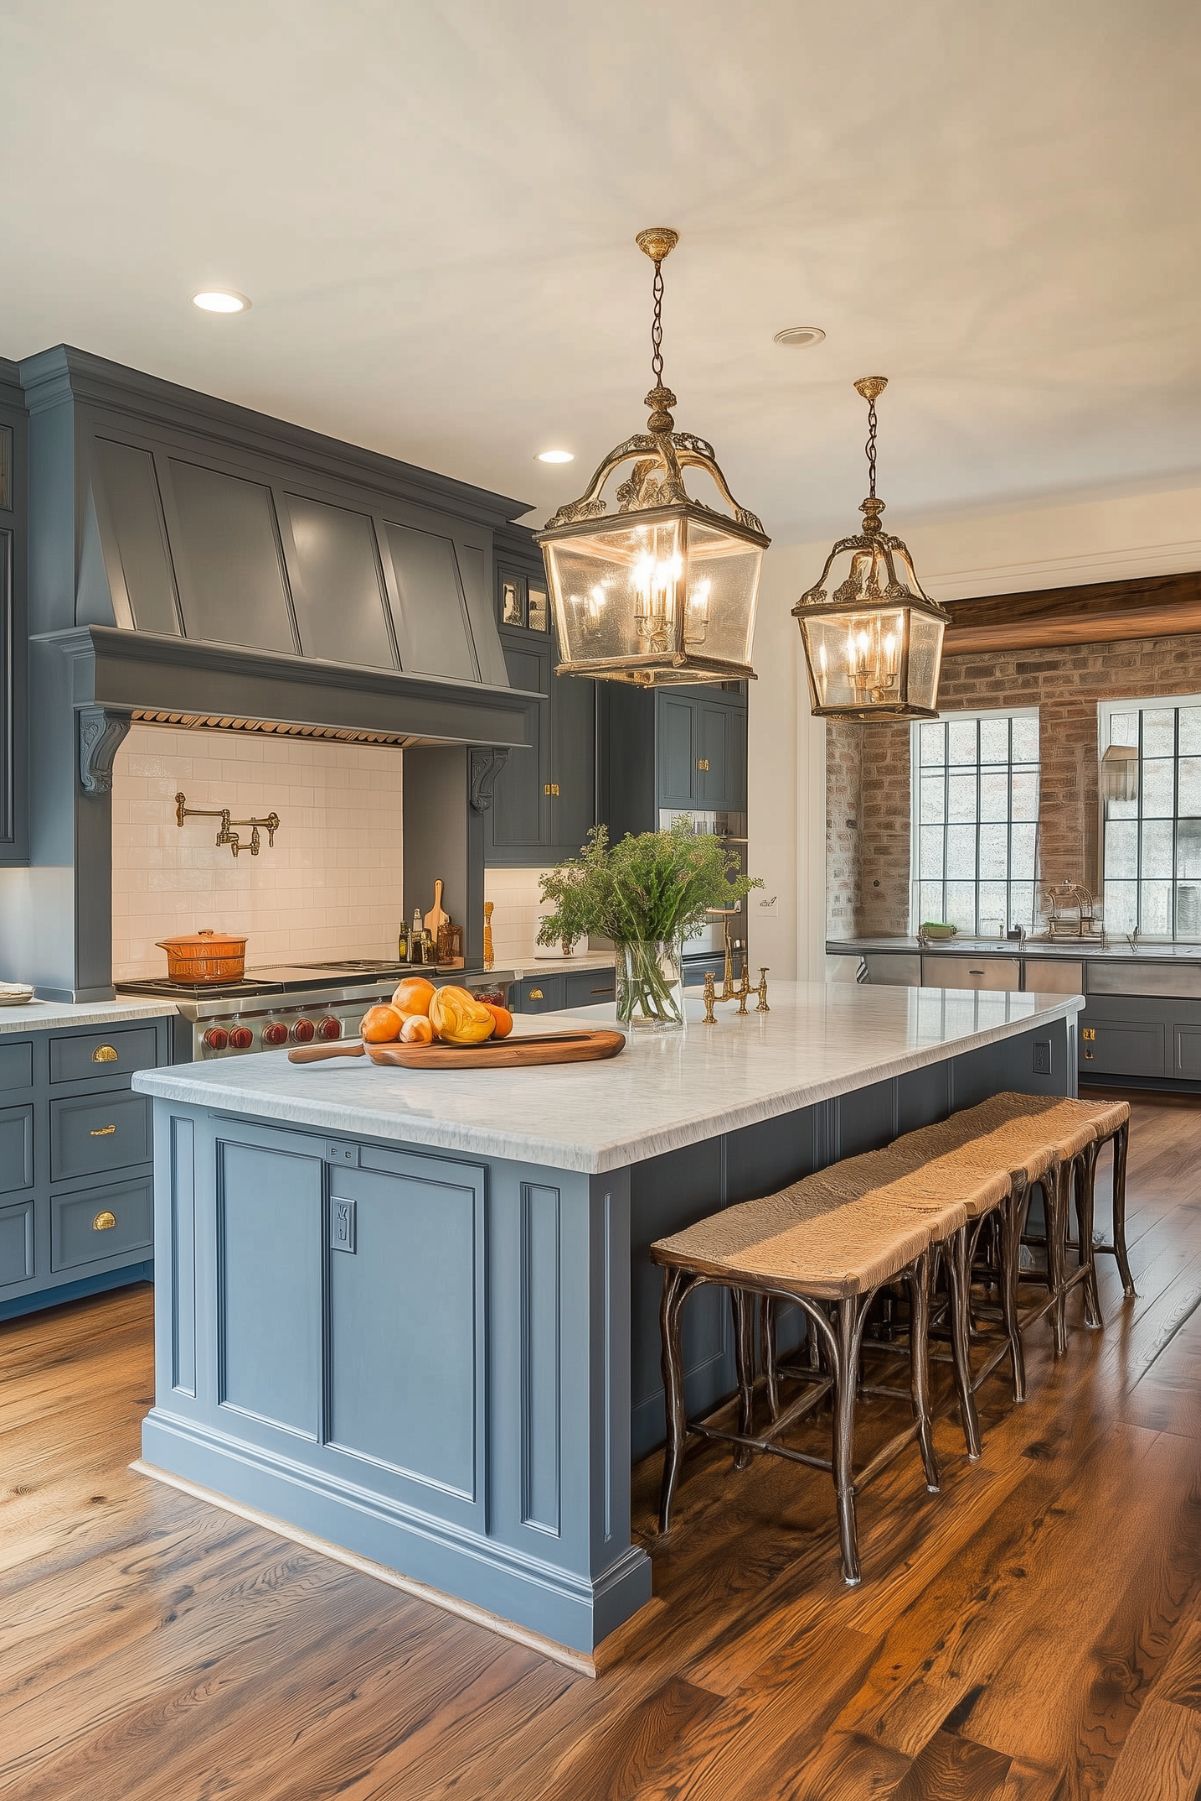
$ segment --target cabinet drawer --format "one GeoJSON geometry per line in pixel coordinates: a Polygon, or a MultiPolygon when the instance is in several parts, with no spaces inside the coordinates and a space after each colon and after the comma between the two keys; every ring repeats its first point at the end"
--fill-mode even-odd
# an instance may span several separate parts
{"type": "Polygon", "coordinates": [[[1029,992],[1084,994],[1084,964],[1074,959],[1066,960],[1043,958],[1026,960],[1024,966],[1024,989],[1029,992]]]}
{"type": "Polygon", "coordinates": [[[1127,961],[1090,961],[1088,969],[1088,993],[1187,999],[1201,997],[1201,965],[1195,962],[1140,962],[1133,960],[1127,961]]]}
{"type": "Polygon", "coordinates": [[[33,1080],[33,1046],[31,1041],[23,1040],[15,1042],[0,1042],[0,1091],[8,1092],[31,1088],[33,1080]]]}
{"type": "Polygon", "coordinates": [[[992,990],[1017,990],[1020,986],[1020,964],[1016,958],[1000,958],[961,956],[924,956],[921,961],[921,984],[928,987],[992,990]]]}
{"type": "Polygon", "coordinates": [[[151,1112],[148,1098],[130,1093],[110,1093],[52,1100],[50,1104],[50,1180],[58,1182],[150,1161],[151,1155],[151,1112]]]}
{"type": "Polygon", "coordinates": [[[1127,1076],[1162,1077],[1169,1073],[1166,1066],[1167,1023],[1159,1021],[1142,1022],[1110,1020],[1085,1014],[1081,1016],[1079,1065],[1082,1076],[1091,1069],[1097,1073],[1127,1076]]]}
{"type": "Polygon", "coordinates": [[[0,1110],[0,1194],[9,1193],[32,1186],[34,1178],[33,1155],[33,1107],[28,1105],[0,1110]]]}
{"type": "Polygon", "coordinates": [[[51,1265],[55,1272],[134,1251],[150,1251],[153,1240],[153,1179],[148,1175],[135,1182],[114,1186],[88,1189],[85,1193],[51,1197],[51,1265]]]}
{"type": "Polygon", "coordinates": [[[34,1201],[30,1199],[13,1205],[0,1207],[0,1287],[29,1280],[34,1276],[34,1201]]]}
{"type": "Polygon", "coordinates": [[[50,1043],[50,1081],[57,1083],[121,1074],[130,1075],[137,1070],[154,1067],[157,1062],[157,1034],[154,1025],[110,1028],[107,1032],[93,1032],[52,1039],[50,1043]]]}
{"type": "Polygon", "coordinates": [[[529,978],[522,982],[519,989],[518,1010],[525,1013],[537,1013],[562,1009],[565,1004],[565,979],[562,974],[552,976],[529,978]]]}
{"type": "Polygon", "coordinates": [[[594,971],[566,974],[566,986],[565,1003],[568,1008],[586,1007],[600,1005],[615,998],[615,974],[613,970],[602,969],[594,971]]]}
{"type": "Polygon", "coordinates": [[[1201,1080],[1201,1026],[1174,1024],[1172,1028],[1172,1066],[1170,1074],[1175,1077],[1195,1081],[1201,1080]]]}

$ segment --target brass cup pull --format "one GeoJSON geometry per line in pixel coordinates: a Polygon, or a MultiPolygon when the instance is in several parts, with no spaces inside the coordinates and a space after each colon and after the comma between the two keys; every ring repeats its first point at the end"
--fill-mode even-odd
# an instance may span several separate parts
{"type": "Polygon", "coordinates": [[[90,1129],[90,1136],[97,1137],[114,1135],[118,1129],[114,1122],[101,1127],[90,1129]]]}
{"type": "Polygon", "coordinates": [[[528,997],[531,1000],[541,1000],[545,998],[544,991],[540,988],[533,988],[529,990],[528,997]]]}
{"type": "Polygon", "coordinates": [[[91,1055],[91,1060],[95,1063],[117,1062],[118,1058],[118,1050],[110,1044],[102,1044],[94,1049],[91,1055]]]}
{"type": "Polygon", "coordinates": [[[103,1210],[94,1217],[91,1228],[95,1231],[105,1231],[115,1228],[117,1224],[116,1214],[109,1210],[103,1210]]]}

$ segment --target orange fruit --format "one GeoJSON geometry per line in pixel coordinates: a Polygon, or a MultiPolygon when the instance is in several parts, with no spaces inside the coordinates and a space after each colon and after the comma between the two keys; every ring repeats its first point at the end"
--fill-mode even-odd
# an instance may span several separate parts
{"type": "Polygon", "coordinates": [[[401,1043],[426,1045],[432,1043],[434,1034],[432,1025],[426,1016],[419,1014],[412,1014],[404,1019],[400,1033],[401,1043]]]}
{"type": "Polygon", "coordinates": [[[497,1038],[504,1038],[511,1034],[513,1027],[513,1016],[507,1008],[497,1003],[486,1001],[481,1002],[493,1016],[495,1023],[493,1035],[497,1038]]]}
{"type": "Polygon", "coordinates": [[[394,1042],[399,1038],[404,1021],[402,1016],[392,1005],[378,1004],[369,1008],[361,1021],[360,1032],[364,1042],[380,1044],[394,1042]]]}
{"type": "Polygon", "coordinates": [[[402,979],[393,994],[391,1006],[404,1017],[428,1016],[432,998],[436,988],[427,978],[412,976],[402,979]]]}

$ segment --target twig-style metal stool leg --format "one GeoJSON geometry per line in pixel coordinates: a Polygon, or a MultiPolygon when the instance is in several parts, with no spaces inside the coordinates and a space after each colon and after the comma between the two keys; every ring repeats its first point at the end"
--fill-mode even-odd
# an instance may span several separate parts
{"type": "Polygon", "coordinates": [[[972,1462],[980,1458],[982,1446],[978,1415],[975,1403],[970,1348],[970,1273],[969,1226],[956,1233],[948,1245],[946,1260],[951,1303],[951,1346],[954,1372],[968,1457],[972,1462]]]}
{"type": "Polygon", "coordinates": [[[1101,1244],[1095,1248],[1113,1254],[1116,1258],[1125,1297],[1134,1298],[1136,1291],[1128,1259],[1125,1224],[1126,1218],[1126,1183],[1129,1133],[1129,1121],[1128,1116],[1113,1135],[1113,1244],[1101,1244]]]}
{"type": "Polygon", "coordinates": [[[1096,1273],[1093,1239],[1094,1217],[1095,1177],[1099,1146],[1095,1140],[1086,1147],[1073,1162],[1079,1263],[1085,1272],[1083,1281],[1085,1320],[1089,1327],[1100,1328],[1103,1324],[1096,1273]]]}
{"type": "Polygon", "coordinates": [[[683,1302],[697,1279],[680,1268],[668,1267],[665,1271],[660,1310],[662,1375],[664,1384],[666,1439],[658,1525],[662,1534],[668,1531],[673,1497],[684,1455],[686,1432],[686,1419],[680,1317],[683,1302]]]}
{"type": "Polygon", "coordinates": [[[1066,1310],[1067,1286],[1066,1253],[1071,1159],[1062,1159],[1051,1164],[1042,1183],[1046,1215],[1046,1240],[1049,1286],[1054,1299],[1052,1310],[1054,1353],[1057,1358],[1066,1353],[1067,1343],[1066,1310]]]}
{"type": "MultiPolygon", "coordinates": [[[[736,1375],[739,1395],[738,1434],[744,1439],[750,1439],[753,1420],[754,1348],[757,1303],[755,1297],[739,1289],[731,1289],[731,1301],[734,1323],[736,1375]]],[[[748,1468],[753,1453],[746,1444],[738,1444],[734,1450],[734,1466],[737,1471],[748,1468]]]]}
{"type": "Polygon", "coordinates": [[[928,1345],[931,1281],[930,1259],[928,1255],[918,1259],[909,1276],[910,1306],[910,1369],[912,1404],[928,1491],[935,1493],[940,1489],[939,1469],[933,1441],[932,1420],[930,1409],[928,1345]]]}
{"type": "Polygon", "coordinates": [[[1002,1317],[1008,1343],[1011,1365],[1014,1403],[1023,1403],[1026,1397],[1025,1370],[1019,1301],[1019,1284],[1021,1243],[1030,1203],[1030,1187],[1024,1171],[1013,1173],[1011,1191],[1001,1210],[1000,1252],[1002,1317]]]}
{"type": "Polygon", "coordinates": [[[856,1341],[861,1305],[855,1298],[837,1302],[832,1353],[834,1390],[833,1469],[844,1580],[851,1587],[862,1581],[858,1552],[853,1472],[854,1426],[858,1379],[858,1359],[856,1355],[856,1341]]]}
{"type": "Polygon", "coordinates": [[[779,1416],[778,1358],[776,1346],[775,1315],[776,1302],[772,1296],[764,1296],[760,1304],[760,1354],[764,1378],[765,1392],[770,1418],[774,1422],[779,1416]]]}

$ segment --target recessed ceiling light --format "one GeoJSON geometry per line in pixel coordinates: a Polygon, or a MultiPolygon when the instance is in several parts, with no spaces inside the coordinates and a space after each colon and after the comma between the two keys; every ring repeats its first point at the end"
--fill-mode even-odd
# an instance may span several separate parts
{"type": "Polygon", "coordinates": [[[252,302],[244,295],[234,290],[214,289],[197,292],[192,298],[193,304],[197,307],[208,312],[223,314],[235,314],[249,310],[252,302]]]}
{"type": "Polygon", "coordinates": [[[565,464],[574,460],[574,453],[564,449],[552,448],[537,453],[536,460],[549,464],[565,464]]]}
{"type": "Polygon", "coordinates": [[[801,325],[782,329],[774,334],[774,342],[778,345],[791,348],[803,348],[818,344],[826,337],[824,329],[814,326],[801,325]]]}

